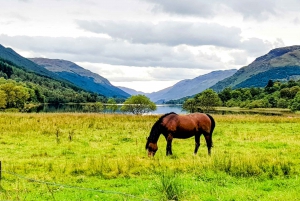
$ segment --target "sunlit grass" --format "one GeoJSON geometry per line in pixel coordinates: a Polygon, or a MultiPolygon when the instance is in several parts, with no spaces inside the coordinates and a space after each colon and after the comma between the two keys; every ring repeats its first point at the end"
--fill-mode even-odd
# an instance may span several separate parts
{"type": "MultiPolygon", "coordinates": [[[[248,115],[213,115],[216,121],[216,127],[213,137],[214,146],[212,150],[212,157],[208,156],[204,137],[201,138],[201,145],[197,155],[193,156],[194,144],[194,138],[184,140],[174,139],[173,144],[173,156],[165,157],[165,150],[166,142],[163,136],[158,141],[159,150],[154,158],[148,158],[145,149],[145,144],[151,128],[159,116],[155,115],[143,116],[112,114],[84,114],[76,113],[54,114],[36,114],[2,113],[0,117],[0,159],[2,163],[2,170],[40,181],[48,181],[61,184],[107,191],[122,192],[142,198],[154,200],[166,199],[161,191],[167,193],[164,182],[173,182],[169,175],[175,175],[179,178],[172,188],[181,187],[176,194],[176,199],[189,200],[228,200],[236,199],[243,200],[269,200],[275,197],[279,200],[285,200],[283,194],[288,198],[294,198],[299,190],[300,157],[300,121],[300,117],[248,115]]],[[[110,196],[105,192],[79,190],[34,182],[3,172],[2,175],[0,199],[12,200],[17,199],[26,200],[34,197],[38,200],[53,199],[61,200],[76,199],[136,200],[122,194],[114,193],[110,196]]]]}

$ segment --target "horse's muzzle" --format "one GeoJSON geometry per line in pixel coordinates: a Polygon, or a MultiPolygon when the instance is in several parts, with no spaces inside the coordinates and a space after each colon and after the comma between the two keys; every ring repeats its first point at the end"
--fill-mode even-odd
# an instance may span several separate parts
{"type": "Polygon", "coordinates": [[[154,157],[155,153],[154,151],[149,151],[148,149],[148,157],[154,157]]]}

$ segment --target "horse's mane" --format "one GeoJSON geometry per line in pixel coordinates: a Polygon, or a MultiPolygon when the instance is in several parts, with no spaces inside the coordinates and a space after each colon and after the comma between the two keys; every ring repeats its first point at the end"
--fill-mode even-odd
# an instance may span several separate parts
{"type": "Polygon", "coordinates": [[[151,142],[155,142],[157,141],[160,134],[161,124],[162,120],[167,116],[173,114],[177,114],[173,112],[169,112],[171,113],[167,113],[161,116],[154,124],[151,129],[150,134],[147,141],[146,147],[146,149],[150,141],[151,142]]]}
{"type": "Polygon", "coordinates": [[[171,113],[167,113],[163,115],[159,118],[155,124],[157,123],[161,123],[162,119],[171,114],[177,114],[174,112],[169,112],[171,113]]]}

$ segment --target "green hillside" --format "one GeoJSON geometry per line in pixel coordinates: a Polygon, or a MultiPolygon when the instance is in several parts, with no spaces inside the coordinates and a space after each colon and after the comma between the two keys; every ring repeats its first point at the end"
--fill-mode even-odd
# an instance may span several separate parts
{"type": "Polygon", "coordinates": [[[29,72],[33,72],[40,75],[57,80],[65,82],[71,83],[84,90],[94,93],[100,94],[107,97],[112,97],[122,99],[129,97],[130,95],[118,88],[114,86],[106,79],[97,74],[91,72],[69,61],[54,59],[37,58],[29,59],[23,57],[16,52],[10,48],[6,48],[0,44],[0,56],[3,60],[12,62],[15,65],[29,72]]]}
{"type": "Polygon", "coordinates": [[[223,80],[211,87],[214,90],[218,92],[221,91],[227,87],[235,88],[254,87],[263,87],[267,85],[268,80],[276,80],[287,81],[291,79],[296,79],[300,77],[300,46],[288,46],[290,47],[277,48],[271,51],[267,54],[258,58],[253,62],[247,66],[243,67],[237,71],[234,75],[223,80]]]}
{"type": "Polygon", "coordinates": [[[131,96],[120,89],[112,85],[107,79],[80,66],[72,62],[64,60],[57,59],[37,58],[31,58],[30,60],[50,71],[79,87],[85,90],[101,94],[107,97],[112,97],[127,98],[131,96]]]}
{"type": "Polygon", "coordinates": [[[54,73],[36,64],[28,59],[25,58],[16,53],[13,49],[9,48],[6,48],[0,44],[0,57],[2,60],[9,61],[16,65],[20,68],[26,69],[27,71],[31,71],[36,73],[40,75],[47,76],[45,77],[53,78],[58,80],[62,80],[61,78],[54,73]]]}
{"type": "Polygon", "coordinates": [[[246,88],[250,86],[251,87],[265,87],[269,80],[287,81],[290,80],[296,80],[300,79],[300,66],[290,66],[286,67],[281,67],[273,68],[267,71],[257,74],[242,82],[238,84],[235,88],[246,88]]]}
{"type": "Polygon", "coordinates": [[[21,110],[24,109],[25,104],[32,103],[68,103],[72,102],[74,103],[91,102],[102,101],[106,98],[93,93],[87,92],[78,87],[67,82],[57,80],[41,75],[28,71],[17,65],[5,60],[0,58],[0,98],[1,100],[0,105],[0,109],[17,108],[21,110]]]}

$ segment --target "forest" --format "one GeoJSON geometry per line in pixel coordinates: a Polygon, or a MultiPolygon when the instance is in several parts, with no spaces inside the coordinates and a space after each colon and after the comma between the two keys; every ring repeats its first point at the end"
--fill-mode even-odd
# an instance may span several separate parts
{"type": "Polygon", "coordinates": [[[244,108],[250,108],[248,109],[257,108],[288,108],[293,111],[300,110],[300,80],[297,81],[293,80],[289,80],[288,82],[284,82],[269,80],[267,85],[263,88],[259,88],[255,87],[251,88],[241,88],[233,90],[231,88],[227,88],[220,92],[218,95],[222,102],[222,105],[228,107],[235,107],[233,106],[244,108]]]}
{"type": "Polygon", "coordinates": [[[170,104],[183,104],[184,109],[189,111],[194,110],[198,110],[202,111],[208,108],[220,106],[229,107],[236,107],[252,109],[253,108],[288,108],[292,111],[300,110],[300,81],[290,80],[286,82],[269,80],[267,85],[264,87],[259,87],[241,88],[233,89],[229,87],[218,93],[212,90],[213,89],[208,89],[191,97],[187,97],[177,100],[171,100],[165,103],[170,104]]]}
{"type": "Polygon", "coordinates": [[[19,109],[23,109],[25,105],[29,103],[33,104],[50,103],[54,104],[59,103],[74,103],[97,102],[106,102],[107,98],[98,94],[92,93],[85,91],[74,85],[65,81],[61,81],[53,79],[48,77],[35,74],[15,65],[9,61],[4,60],[0,58],[0,109],[15,108],[19,109]]]}

